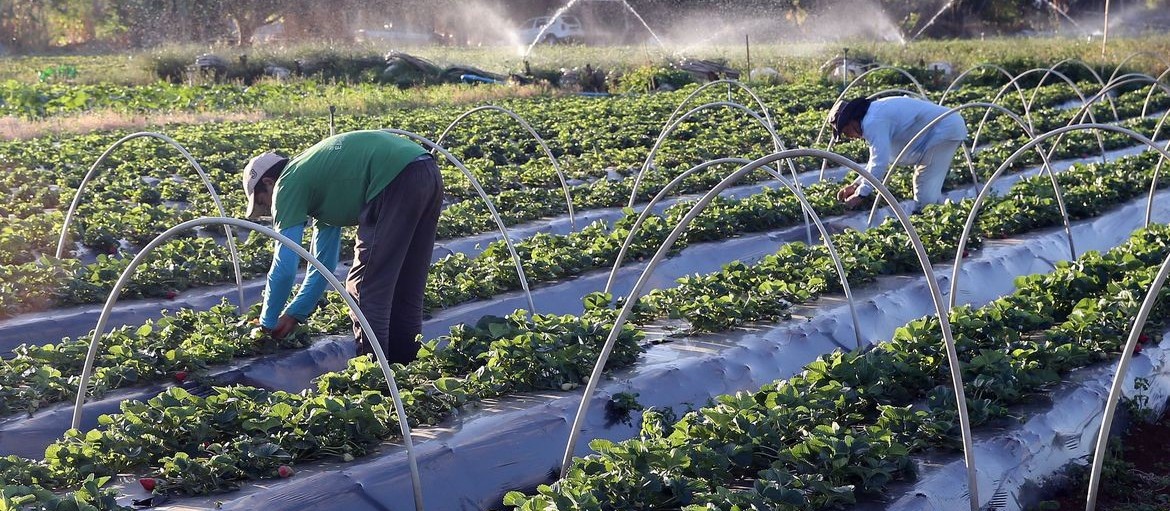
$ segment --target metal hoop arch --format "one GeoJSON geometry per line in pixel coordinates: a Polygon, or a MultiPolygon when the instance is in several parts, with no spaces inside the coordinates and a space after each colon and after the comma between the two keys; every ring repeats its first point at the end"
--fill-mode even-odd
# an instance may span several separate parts
{"type": "Polygon", "coordinates": [[[1168,70],[1170,70],[1170,61],[1167,61],[1162,55],[1149,51],[1142,50],[1130,53],[1117,64],[1108,81],[1112,81],[1114,78],[1120,71],[1123,66],[1135,58],[1141,56],[1152,57],[1157,60],[1168,70]]]}
{"type": "Polygon", "coordinates": [[[1150,94],[1148,94],[1146,102],[1143,106],[1143,110],[1142,117],[1146,116],[1145,112],[1148,101],[1152,96],[1153,91],[1160,88],[1164,92],[1170,95],[1170,87],[1161,83],[1155,78],[1151,76],[1139,73],[1123,75],[1103,86],[1101,90],[1089,98],[1080,108],[1070,121],[1070,124],[1075,124],[1083,122],[1085,116],[1090,108],[1104,97],[1108,98],[1110,92],[1122,86],[1140,82],[1150,85],[1150,94]]]}
{"type": "MultiPolygon", "coordinates": [[[[87,185],[97,174],[100,166],[113,151],[125,143],[133,139],[146,137],[160,140],[171,146],[175,147],[186,160],[190,163],[205,185],[220,215],[224,217],[228,216],[216,191],[209,177],[192,155],[180,144],[172,138],[164,134],[155,132],[138,132],[122,137],[107,148],[91,166],[79,185],[64,219],[55,254],[56,259],[61,259],[64,254],[64,249],[69,227],[81,200],[82,195],[87,185]]],[[[224,225],[229,253],[232,259],[239,306],[244,307],[244,299],[240,266],[240,260],[234,237],[229,225],[224,225]]]]}
{"type": "MultiPolygon", "coordinates": [[[[891,176],[896,163],[903,157],[907,149],[921,136],[944,118],[965,109],[983,107],[989,110],[996,110],[1007,115],[1019,125],[1031,139],[1034,135],[1030,127],[1025,123],[1023,119],[1006,107],[993,103],[968,103],[951,109],[931,121],[911,139],[903,150],[896,157],[883,178],[883,184],[887,183],[891,176]]],[[[1048,174],[1056,197],[1057,203],[1064,225],[1071,258],[1076,254],[1069,216],[1064,202],[1062,189],[1051,167],[1050,160],[1051,155],[1038,148],[1037,153],[1041,158],[1043,164],[1042,169],[1048,174]]],[[[981,189],[980,195],[986,194],[990,187],[999,176],[1004,168],[992,175],[981,189]]],[[[871,225],[880,204],[878,197],[874,202],[867,220],[867,224],[871,225]]],[[[954,285],[952,280],[952,292],[949,304],[953,307],[955,302],[954,285]]]]}
{"type": "Polygon", "coordinates": [[[513,244],[507,228],[494,205],[475,176],[459,160],[443,147],[416,133],[408,131],[390,128],[383,128],[382,131],[410,138],[441,154],[467,177],[487,207],[499,230],[509,252],[513,259],[522,288],[526,296],[530,309],[530,313],[537,313],[520,258],[513,244]]]}
{"type": "MultiPolygon", "coordinates": [[[[1159,159],[1155,169],[1148,198],[1144,221],[1144,225],[1149,226],[1152,214],[1152,206],[1160,172],[1167,160],[1167,157],[1164,153],[1159,159]]],[[[1151,140],[1156,140],[1161,129],[1168,118],[1170,118],[1170,110],[1167,110],[1160,119],[1151,135],[1151,140]]],[[[1168,139],[1165,150],[1170,151],[1170,141],[1168,139]]]]}
{"type": "MultiPolygon", "coordinates": [[[[1070,120],[1070,124],[1083,121],[1084,112],[1092,106],[1098,96],[1106,94],[1115,88],[1134,82],[1144,82],[1150,84],[1150,93],[1147,94],[1146,103],[1143,107],[1142,117],[1145,117],[1145,108],[1154,90],[1160,89],[1170,96],[1170,87],[1159,82],[1157,78],[1140,73],[1131,73],[1118,77],[1112,81],[1080,109],[1077,114],[1070,120]]],[[[1148,226],[1151,218],[1153,198],[1157,188],[1158,176],[1166,160],[1166,156],[1162,156],[1155,168],[1154,177],[1151,184],[1144,220],[1144,225],[1148,226]]],[[[1170,112],[1169,110],[1163,114],[1151,135],[1151,140],[1155,140],[1170,112]]],[[[1061,142],[1063,136],[1058,138],[1052,150],[1061,142]]]]}
{"type": "MultiPolygon", "coordinates": [[[[1119,133],[1148,146],[1157,151],[1165,158],[1170,158],[1170,151],[1160,148],[1150,139],[1130,129],[1108,124],[1092,123],[1085,123],[1060,127],[1035,137],[1018,149],[1002,163],[993,176],[993,179],[1000,174],[1025,152],[1049,138],[1056,137],[1066,132],[1086,130],[1094,130],[1109,131],[1119,133]]],[[[988,194],[989,189],[985,187],[976,198],[973,204],[963,231],[959,239],[953,268],[950,289],[951,296],[953,301],[958,289],[958,276],[962,266],[962,255],[964,251],[980,207],[988,194]]],[[[1156,185],[1157,179],[1156,174],[1152,180],[1156,185]]],[[[1147,208],[1151,207],[1148,203],[1147,208]]]]}
{"type": "MultiPolygon", "coordinates": [[[[703,104],[688,111],[682,115],[672,119],[660,134],[638,173],[635,177],[627,207],[633,207],[636,203],[638,190],[643,176],[653,164],[658,151],[668,136],[676,130],[681,123],[701,111],[711,109],[723,107],[741,111],[759,122],[768,132],[772,139],[774,147],[777,152],[786,149],[772,125],[757,113],[744,105],[732,102],[718,101],[703,104]]],[[[790,167],[795,181],[796,178],[795,167],[790,167]]]]}
{"type": "MultiPolygon", "coordinates": [[[[849,308],[853,323],[857,347],[861,348],[860,326],[850,286],[836,247],[815,210],[800,190],[794,187],[776,170],[769,166],[760,166],[779,181],[781,185],[793,192],[817,227],[835,265],[849,308]]],[[[721,158],[704,162],[682,173],[665,186],[644,208],[630,228],[630,231],[620,249],[602,292],[610,293],[618,271],[638,230],[650,213],[651,208],[668,195],[671,190],[690,175],[715,165],[730,163],[742,165],[749,164],[751,160],[743,158],[721,158]]]]}
{"type": "Polygon", "coordinates": [[[889,96],[906,96],[913,97],[924,100],[930,101],[928,97],[920,94],[908,89],[900,88],[888,88],[873,93],[867,96],[867,99],[874,100],[889,96]]]}
{"type": "MultiPolygon", "coordinates": [[[[738,103],[718,101],[704,104],[691,109],[684,114],[672,120],[660,134],[635,178],[627,207],[633,208],[636,202],[638,189],[644,173],[648,172],[654,162],[658,151],[668,136],[676,130],[681,123],[701,111],[721,107],[740,111],[748,115],[760,123],[772,137],[774,148],[776,152],[787,150],[771,123],[746,106],[738,103]]],[[[793,161],[787,160],[796,188],[802,190],[793,161]]],[[[807,239],[812,245],[811,224],[808,216],[805,212],[804,217],[807,239]]]]}
{"type": "Polygon", "coordinates": [[[513,111],[509,109],[495,105],[484,105],[467,111],[460,115],[448,125],[435,142],[437,145],[441,145],[445,138],[454,127],[463,120],[478,112],[493,111],[502,113],[514,120],[535,139],[545,154],[551,161],[555,172],[559,180],[565,196],[571,228],[576,231],[575,213],[568,184],[557,159],[550,150],[545,141],[525,119],[513,111]]]}
{"type": "MultiPolygon", "coordinates": [[[[1008,84],[1002,87],[991,102],[997,104],[1009,85],[1016,85],[1018,88],[1018,81],[1022,78],[1029,75],[1044,72],[1045,74],[1043,78],[1034,89],[1035,91],[1042,87],[1045,81],[1049,75],[1054,75],[1061,79],[1072,88],[1083,104],[1086,100],[1086,97],[1078,86],[1066,75],[1050,68],[1034,68],[1023,72],[1018,75],[1008,84]]],[[[990,113],[989,110],[979,124],[972,142],[973,147],[977,145],[981,133],[990,113]]],[[[1026,117],[1031,118],[1031,112],[1032,100],[1028,100],[1021,105],[1025,112],[1026,117]]],[[[1098,142],[1102,153],[1105,153],[1104,143],[1098,132],[1097,134],[1098,142]]],[[[1095,117],[1090,111],[1089,116],[1093,123],[1097,123],[1095,117]]],[[[1030,124],[1033,130],[1035,129],[1034,125],[1030,124]]]]}
{"type": "MultiPolygon", "coordinates": [[[[1095,78],[1101,88],[1105,87],[1106,83],[1096,71],[1082,60],[1074,58],[1066,58],[1054,64],[1049,68],[1049,72],[1055,72],[1056,68],[1066,64],[1076,64],[1089,71],[1091,75],[1095,78]]],[[[1115,106],[1110,97],[1108,100],[1114,116],[1114,121],[1120,121],[1119,116],[1115,106]]],[[[1033,101],[1039,89],[1033,89],[1033,101]]],[[[1039,82],[1043,84],[1047,77],[1047,75],[1039,82]]]]}
{"type": "MultiPolygon", "coordinates": [[[[1014,85],[1022,104],[1026,101],[1023,90],[1015,79],[1014,75],[1001,66],[987,62],[973,65],[955,78],[943,93],[937,104],[943,105],[948,95],[955,89],[956,85],[965,79],[971,73],[982,68],[987,68],[995,70],[1006,77],[1009,81],[1009,85],[1014,85]]],[[[1034,126],[1029,112],[1025,111],[1024,117],[1027,121],[1030,128],[1034,126]]]]}
{"type": "Polygon", "coordinates": [[[150,252],[176,234],[202,225],[215,225],[234,226],[254,231],[273,239],[290,249],[320,272],[326,279],[330,286],[340,294],[358,321],[363,331],[371,340],[371,344],[388,385],[394,405],[410,466],[416,510],[422,511],[424,506],[421,483],[407,416],[394,377],[382,348],[367,320],[350,294],[329,269],[299,244],[272,229],[249,221],[227,217],[203,217],[181,223],[160,234],[150,242],[137,254],[123,271],[107,298],[90,342],[79,383],[72,421],[72,428],[79,428],[86,392],[101,338],[111,311],[123,287],[140,264],[150,252]]]}
{"type": "MultiPolygon", "coordinates": [[[[1143,104],[1142,116],[1146,116],[1148,112],[1148,108],[1149,102],[1152,97],[1154,90],[1152,86],[1150,92],[1147,92],[1147,96],[1143,104]]],[[[1161,83],[1166,76],[1170,75],[1170,68],[1168,68],[1158,75],[1155,79],[1156,82],[1161,83]]]]}
{"type": "Polygon", "coordinates": [[[753,89],[749,86],[737,80],[721,79],[704,84],[688,95],[675,109],[668,118],[665,124],[668,125],[672,123],[676,117],[689,102],[703,91],[709,88],[722,84],[727,84],[729,97],[728,102],[733,102],[730,96],[732,87],[736,85],[740,89],[749,94],[759,107],[768,125],[775,126],[775,124],[766,105],[753,89]]]}
{"type": "Polygon", "coordinates": [[[725,178],[692,207],[656,252],[628,295],[594,367],[572,426],[563,459],[560,473],[562,478],[567,473],[583,420],[588,410],[590,401],[619,332],[646,282],[656,267],[690,223],[723,189],[760,167],[781,159],[797,157],[813,157],[829,159],[858,173],[892,204],[892,209],[909,236],[926,279],[938,317],[946,348],[963,438],[964,455],[967,471],[971,511],[979,511],[978,484],[970,432],[970,425],[958,356],[939,286],[927,254],[905,211],[898,206],[889,190],[878,180],[858,164],[838,154],[816,149],[800,148],[778,152],[753,161],[725,178]]]}
{"type": "Polygon", "coordinates": [[[1170,255],[1162,263],[1154,280],[1150,285],[1124,345],[1105,405],[1101,425],[1095,445],[1086,504],[1086,511],[1094,511],[1102,473],[1105,454],[1112,424],[1123,388],[1123,379],[1127,372],[1144,325],[1170,272],[1170,255]]]}

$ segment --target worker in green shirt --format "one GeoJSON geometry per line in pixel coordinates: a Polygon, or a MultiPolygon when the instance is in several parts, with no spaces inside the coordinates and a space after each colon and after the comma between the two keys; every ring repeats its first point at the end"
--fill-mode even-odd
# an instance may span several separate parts
{"type": "MultiPolygon", "coordinates": [[[[327,138],[290,160],[272,151],[252,159],[244,169],[243,184],[248,200],[247,218],[271,216],[276,230],[293,240],[301,241],[310,218],[315,221],[311,253],[333,272],[340,256],[341,227],[358,226],[353,262],[345,286],[357,302],[390,362],[407,363],[415,358],[419,347],[417,336],[421,333],[423,298],[443,196],[443,180],[434,159],[422,146],[382,130],[348,132],[327,138]]],[[[315,268],[310,267],[295,298],[288,302],[300,260],[292,250],[276,243],[264,294],[260,325],[275,338],[283,338],[310,315],[328,283],[315,268]]],[[[359,353],[372,353],[371,344],[351,312],[359,353]]]]}

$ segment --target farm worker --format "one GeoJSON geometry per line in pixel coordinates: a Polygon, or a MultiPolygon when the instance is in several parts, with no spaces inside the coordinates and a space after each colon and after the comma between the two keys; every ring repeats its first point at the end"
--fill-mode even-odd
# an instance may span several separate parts
{"type": "MultiPolygon", "coordinates": [[[[857,139],[862,138],[869,144],[870,154],[866,170],[879,180],[885,176],[892,162],[921,130],[937,118],[948,113],[948,108],[928,101],[907,97],[889,97],[876,100],[861,98],[837,102],[830,111],[828,118],[835,138],[857,139]]],[[[917,209],[926,204],[943,202],[942,187],[953,158],[968,133],[963,118],[957,112],[946,116],[916,140],[897,163],[919,165],[913,177],[913,196],[917,209]]],[[[860,177],[839,191],[837,197],[849,210],[858,207],[864,198],[872,193],[873,187],[860,177]]]]}
{"type": "MultiPolygon", "coordinates": [[[[419,347],[416,337],[421,331],[423,298],[443,196],[443,180],[434,158],[420,145],[381,130],[350,132],[328,137],[292,159],[270,151],[250,160],[243,172],[243,185],[248,199],[247,218],[272,216],[276,231],[300,243],[310,218],[315,221],[311,253],[332,271],[340,258],[341,227],[357,226],[354,260],[345,284],[367,319],[390,362],[407,363],[415,358],[419,347]]],[[[300,261],[292,250],[277,244],[265,287],[260,324],[276,338],[283,338],[310,315],[328,283],[316,269],[310,267],[295,298],[286,306],[300,261]]],[[[372,353],[371,345],[351,311],[359,353],[372,353]]]]}

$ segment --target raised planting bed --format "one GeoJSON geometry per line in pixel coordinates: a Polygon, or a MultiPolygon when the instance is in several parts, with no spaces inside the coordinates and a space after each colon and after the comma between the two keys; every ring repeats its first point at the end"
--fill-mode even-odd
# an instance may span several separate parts
{"type": "MultiPolygon", "coordinates": [[[[768,265],[746,272],[730,267],[711,277],[683,279],[687,292],[699,296],[730,292],[740,296],[711,305],[693,304],[657,290],[650,297],[663,314],[679,314],[699,330],[721,330],[741,322],[783,318],[786,300],[802,303],[822,292],[821,288],[833,290],[834,270],[822,247],[812,251],[787,246],[780,257],[768,256],[761,259],[768,265]],[[752,305],[752,291],[733,291],[721,282],[743,281],[734,285],[764,285],[742,277],[757,274],[781,291],[779,303],[752,305]],[[808,281],[805,291],[788,290],[786,281],[808,281]]],[[[252,355],[257,346],[216,340],[221,337],[248,336],[245,324],[228,308],[218,308],[210,314],[181,310],[182,322],[140,326],[118,330],[116,342],[107,338],[102,345],[119,344],[119,354],[103,355],[101,366],[111,366],[96,389],[107,389],[141,380],[145,382],[176,371],[191,371],[235,357],[252,355]],[[134,351],[165,354],[167,358],[145,363],[125,356],[134,351]],[[196,343],[184,346],[183,337],[197,332],[196,343]],[[237,332],[231,333],[213,325],[233,323],[237,332]],[[137,368],[128,374],[123,365],[137,368]],[[201,324],[211,325],[208,329],[195,328],[201,324]],[[175,346],[182,349],[171,354],[175,346]]],[[[16,409],[33,409],[53,401],[51,394],[63,397],[73,392],[68,378],[76,378],[81,342],[27,349],[27,353],[10,362],[0,374],[25,402],[16,409]]],[[[776,242],[800,237],[799,227],[766,235],[746,236],[714,244],[694,244],[656,273],[660,289],[671,285],[675,277],[708,268],[717,270],[722,260],[734,259],[751,262],[772,251],[776,242]]],[[[907,266],[905,250],[895,253],[887,247],[901,243],[889,224],[863,236],[842,233],[833,236],[869,256],[845,260],[851,279],[865,280],[877,275],[912,271],[913,263],[907,266]]],[[[471,324],[487,313],[506,315],[513,310],[506,298],[523,307],[522,297],[514,294],[447,310],[426,323],[428,332],[446,333],[448,325],[471,324]]],[[[603,275],[597,274],[537,289],[541,305],[550,305],[557,313],[583,311],[579,298],[602,287],[603,275]]],[[[962,208],[954,205],[932,209],[916,221],[932,252],[942,258],[952,242],[962,208]]],[[[1010,209],[1010,215],[989,212],[988,217],[1000,236],[1054,223],[1050,205],[1022,203],[1010,209]],[[1029,220],[1020,223],[1021,215],[1029,220]]],[[[1060,177],[1069,179],[1069,184],[1082,183],[1069,189],[1073,197],[1104,190],[1101,177],[1121,171],[1110,166],[1089,166],[1060,177]]],[[[308,325],[319,332],[346,332],[350,327],[343,306],[335,300],[308,325]]],[[[623,292],[639,271],[638,265],[624,270],[617,289],[623,292]]],[[[1130,196],[1142,179],[1140,171],[1127,179],[1130,196]]],[[[1100,206],[1079,209],[1070,210],[1082,216],[1097,215],[1100,206]]],[[[1129,169],[1140,168],[1145,156],[1122,163],[1129,169]]],[[[864,228],[860,214],[840,221],[864,228]]],[[[1024,198],[1039,181],[1029,183],[1019,183],[1024,198]]],[[[13,396],[0,394],[0,403],[12,408],[13,396]]],[[[352,353],[352,346],[341,346],[337,353],[352,353]]],[[[996,207],[1013,204],[1018,199],[1007,199],[996,207]]],[[[316,357],[311,353],[291,358],[316,357]]],[[[1008,185],[1011,179],[996,184],[1008,185]]]]}
{"type": "MultiPolygon", "coordinates": [[[[774,327],[758,326],[748,331],[691,339],[674,339],[651,347],[636,370],[619,372],[601,386],[586,423],[585,438],[623,439],[637,434],[637,413],[629,426],[612,415],[614,397],[635,393],[641,405],[687,410],[717,395],[752,388],[798,373],[803,365],[828,351],[852,348],[852,332],[846,306],[836,299],[826,299],[814,307],[796,311],[811,318],[808,322],[784,323],[774,327]]],[[[428,509],[486,508],[497,504],[507,488],[528,487],[547,480],[549,472],[557,467],[578,398],[573,395],[531,395],[485,403],[483,409],[443,424],[441,428],[421,433],[419,446],[424,487],[437,486],[444,490],[427,492],[428,509]],[[477,477],[451,479],[453,474],[474,473],[477,477]]],[[[403,451],[387,446],[377,459],[259,489],[244,490],[251,495],[225,502],[228,509],[254,509],[294,502],[303,509],[326,509],[330,506],[353,506],[357,509],[378,509],[376,502],[410,503],[410,481],[403,451]]],[[[1045,271],[1068,250],[1059,231],[1035,237],[990,244],[964,268],[963,282],[978,282],[984,285],[964,288],[960,303],[982,304],[1000,294],[1010,291],[1015,276],[1045,271]]],[[[921,277],[899,277],[884,279],[861,296],[864,336],[868,340],[885,339],[903,322],[931,312],[921,277]]],[[[1075,234],[1086,250],[1105,249],[1126,238],[1142,206],[1131,204],[1091,221],[1077,223],[1075,234]]],[[[212,505],[210,500],[180,501],[182,506],[212,505]]],[[[589,451],[580,443],[579,455],[589,451]]],[[[1170,212],[1160,207],[1164,219],[1170,212]]]]}

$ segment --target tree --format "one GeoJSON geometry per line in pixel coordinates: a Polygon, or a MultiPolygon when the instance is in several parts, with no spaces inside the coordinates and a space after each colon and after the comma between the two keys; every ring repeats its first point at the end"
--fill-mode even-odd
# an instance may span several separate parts
{"type": "Polygon", "coordinates": [[[237,35],[236,46],[249,46],[253,35],[257,28],[269,22],[279,14],[283,8],[287,8],[287,3],[276,0],[224,0],[221,4],[222,11],[233,23],[237,35]]]}
{"type": "Polygon", "coordinates": [[[45,26],[44,2],[40,0],[0,0],[0,44],[10,45],[17,50],[35,50],[47,47],[49,39],[45,26]]]}

